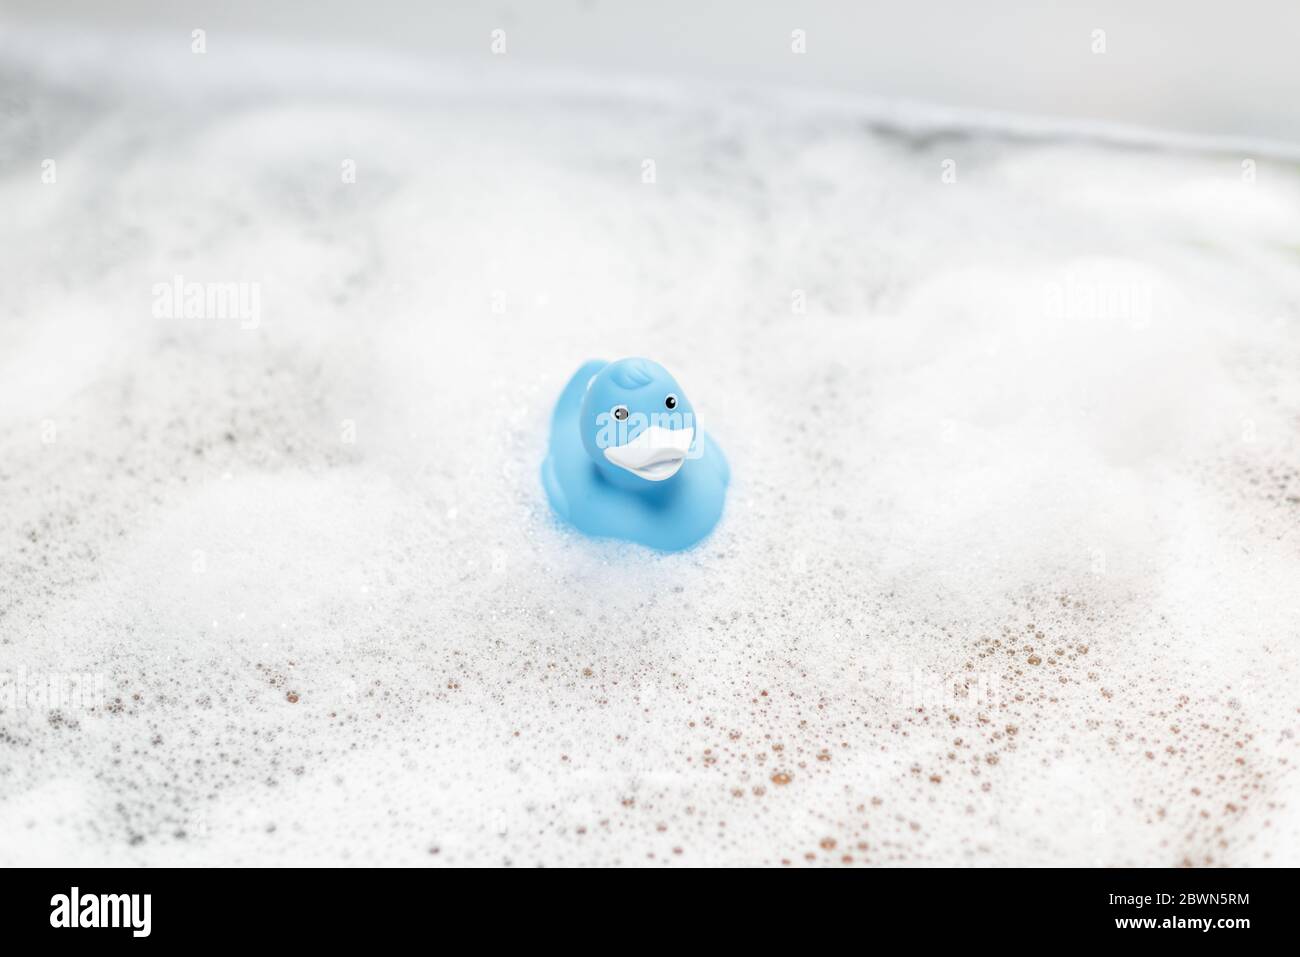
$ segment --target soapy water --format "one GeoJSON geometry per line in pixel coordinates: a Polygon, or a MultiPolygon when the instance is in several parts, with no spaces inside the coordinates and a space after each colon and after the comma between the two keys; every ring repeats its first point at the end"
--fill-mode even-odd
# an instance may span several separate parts
{"type": "Polygon", "coordinates": [[[0,336],[0,864],[918,864],[1247,865],[1300,863],[1296,736],[1300,703],[1300,167],[1284,159],[1003,133],[977,125],[878,124],[855,110],[719,91],[567,85],[537,77],[475,81],[338,59],[324,82],[286,51],[252,51],[238,72],[161,50],[116,62],[97,45],[8,43],[3,51],[3,307],[0,336]],[[552,400],[583,359],[650,354],[674,371],[733,466],[727,511],[711,538],[680,555],[585,539],[554,521],[537,479],[552,400]]]}

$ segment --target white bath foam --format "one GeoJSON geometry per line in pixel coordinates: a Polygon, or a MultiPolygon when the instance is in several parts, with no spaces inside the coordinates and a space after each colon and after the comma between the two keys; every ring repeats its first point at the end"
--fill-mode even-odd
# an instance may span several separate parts
{"type": "Polygon", "coordinates": [[[26,229],[5,239],[10,284],[37,291],[0,326],[5,369],[0,672],[103,674],[111,694],[98,708],[4,707],[0,816],[41,836],[4,845],[6,864],[73,847],[80,861],[141,863],[498,863],[1293,864],[1296,474],[1295,170],[1269,163],[1240,203],[1237,159],[1002,139],[987,131],[875,132],[846,115],[702,95],[576,95],[536,82],[479,93],[416,70],[398,97],[359,61],[323,89],[294,57],[259,61],[268,96],[214,95],[224,85],[176,67],[170,89],[135,86],[92,57],[79,73],[31,62],[12,144],[40,155],[34,128],[60,131],[60,191],[18,172],[0,184],[26,229]],[[536,479],[553,400],[582,359],[641,353],[666,362],[731,460],[734,481],[723,524],[698,550],[672,557],[580,538],[551,517],[536,479]],[[188,281],[260,281],[261,324],[151,316],[151,289],[181,272],[188,281]],[[66,250],[48,257],[32,229],[66,250]]]}
{"type": "Polygon", "coordinates": [[[84,821],[90,799],[85,782],[75,769],[69,769],[56,780],[37,782],[23,780],[13,787],[12,794],[0,807],[0,823],[6,832],[6,855],[10,860],[23,861],[35,867],[110,866],[121,862],[121,851],[82,839],[79,823],[84,821]]]}

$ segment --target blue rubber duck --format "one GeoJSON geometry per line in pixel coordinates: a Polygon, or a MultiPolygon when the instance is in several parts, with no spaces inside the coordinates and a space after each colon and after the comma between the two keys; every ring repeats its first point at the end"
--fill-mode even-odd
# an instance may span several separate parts
{"type": "Polygon", "coordinates": [[[612,362],[595,360],[585,363],[574,375],[558,399],[552,418],[548,455],[542,467],[542,481],[552,507],[559,516],[589,536],[628,540],[663,551],[678,551],[694,545],[710,533],[722,514],[730,475],[728,464],[717,445],[698,428],[693,407],[675,378],[661,365],[646,358],[627,358],[612,362]]]}

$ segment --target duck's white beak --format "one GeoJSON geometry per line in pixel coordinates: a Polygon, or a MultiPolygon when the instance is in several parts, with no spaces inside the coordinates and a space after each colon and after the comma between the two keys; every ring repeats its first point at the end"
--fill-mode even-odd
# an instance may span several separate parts
{"type": "Polygon", "coordinates": [[[658,426],[649,426],[629,442],[621,446],[609,447],[604,450],[605,457],[613,464],[649,481],[662,481],[672,477],[681,467],[690,449],[694,436],[694,428],[671,429],[658,426]]]}

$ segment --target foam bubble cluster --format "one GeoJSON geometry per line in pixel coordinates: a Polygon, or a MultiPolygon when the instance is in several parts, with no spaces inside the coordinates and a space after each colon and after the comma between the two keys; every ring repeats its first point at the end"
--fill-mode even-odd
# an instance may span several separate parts
{"type": "Polygon", "coordinates": [[[327,89],[302,61],[230,42],[226,66],[143,44],[130,64],[58,38],[1,49],[5,289],[0,344],[0,864],[915,864],[1248,865],[1300,863],[1296,732],[1300,719],[1300,168],[1265,157],[1184,153],[960,128],[873,127],[851,111],[707,91],[572,88],[518,73],[474,84],[337,59],[327,89]],[[551,518],[538,478],[552,401],[584,358],[651,355],[674,371],[731,461],[734,486],[721,527],[701,547],[677,556],[582,539],[551,518]],[[156,287],[175,281],[256,287],[259,315],[158,315],[156,287]]]}

